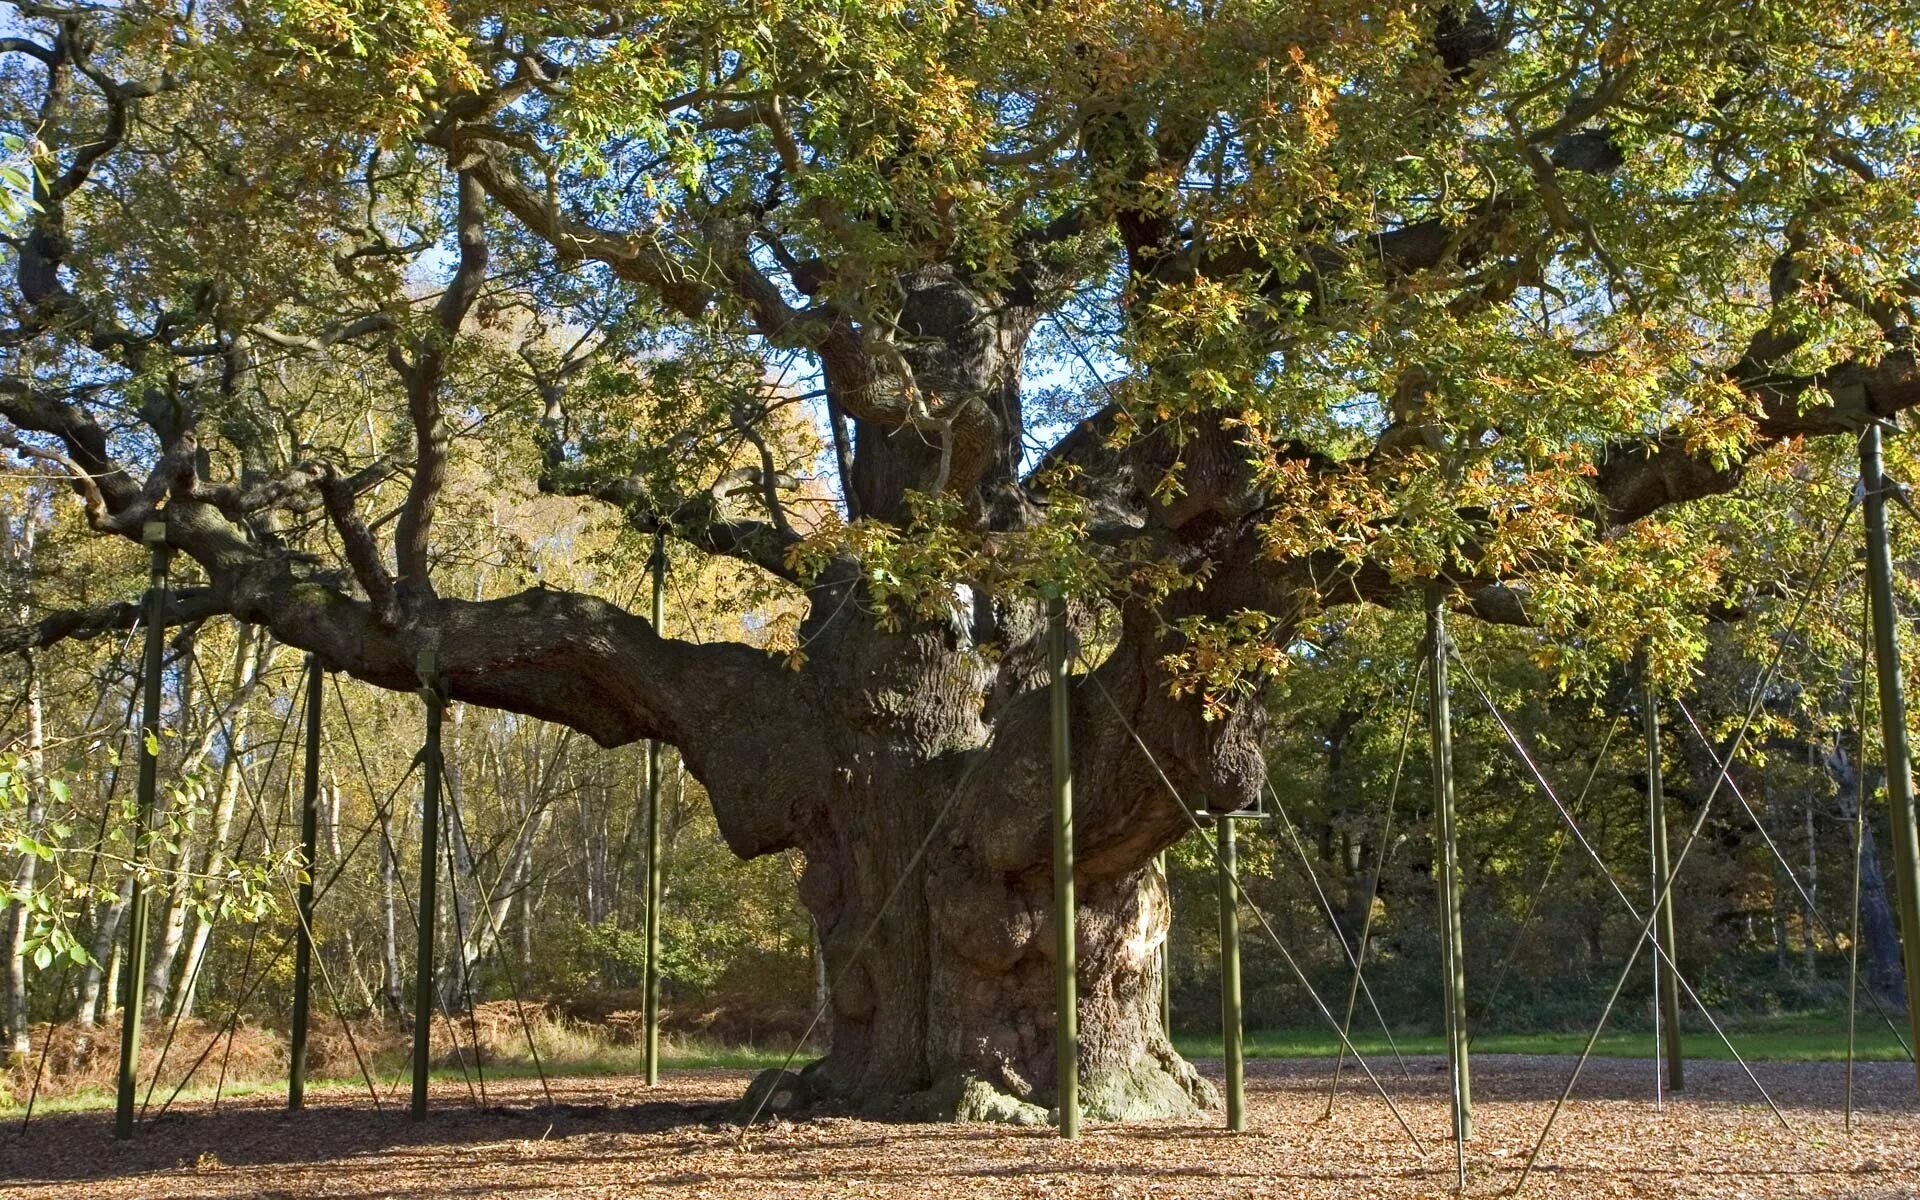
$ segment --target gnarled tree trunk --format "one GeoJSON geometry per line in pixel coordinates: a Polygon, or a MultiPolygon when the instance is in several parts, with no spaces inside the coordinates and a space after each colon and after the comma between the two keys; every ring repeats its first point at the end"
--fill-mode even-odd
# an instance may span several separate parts
{"type": "MultiPolygon", "coordinates": [[[[996,708],[990,699],[1009,671],[1032,670],[1031,656],[989,657],[951,624],[891,633],[839,616],[808,631],[822,670],[793,732],[752,730],[755,738],[817,750],[782,767],[821,775],[776,822],[766,806],[707,777],[722,832],[743,855],[797,846],[807,859],[799,894],[818,926],[831,985],[830,1051],[806,1072],[813,1090],[863,1107],[914,1114],[1037,1121],[1054,1102],[1056,1029],[1048,717],[1044,693],[1028,689],[996,708]]],[[[1088,1115],[1112,1119],[1190,1113],[1215,1101],[1213,1090],[1173,1050],[1161,1029],[1157,961],[1170,919],[1165,881],[1153,868],[1154,855],[1187,828],[1186,819],[1128,728],[1139,728],[1189,803],[1217,808],[1243,806],[1259,782],[1257,704],[1216,723],[1202,720],[1197,703],[1170,701],[1150,639],[1131,640],[1073,688],[1082,1101],[1088,1115]]],[[[1031,613],[1002,610],[992,616],[1033,632],[1031,613]]],[[[710,750],[684,747],[698,774],[710,750]]]]}

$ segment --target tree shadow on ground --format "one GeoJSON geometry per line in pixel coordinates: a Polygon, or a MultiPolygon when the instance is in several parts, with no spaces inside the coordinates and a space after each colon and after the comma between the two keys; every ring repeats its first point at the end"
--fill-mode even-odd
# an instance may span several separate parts
{"type": "MultiPolygon", "coordinates": [[[[305,1112],[287,1113],[272,1096],[178,1107],[125,1142],[112,1141],[110,1111],[38,1115],[24,1136],[16,1120],[0,1127],[0,1184],[76,1185],[147,1177],[171,1196],[194,1193],[193,1172],[251,1171],[265,1184],[282,1168],[289,1178],[318,1165],[344,1191],[384,1192],[395,1178],[425,1174],[457,1192],[463,1170],[535,1150],[546,1165],[627,1163],[642,1176],[682,1156],[735,1144],[734,1105],[715,1096],[737,1095],[747,1072],[691,1072],[651,1093],[621,1079],[554,1080],[554,1106],[524,1080],[495,1091],[510,1102],[478,1107],[459,1089],[438,1088],[427,1121],[412,1122],[404,1105],[385,1100],[377,1111],[365,1094],[333,1089],[314,1096],[305,1112]]],[[[1047,1128],[900,1124],[878,1134],[871,1123],[826,1117],[798,1129],[781,1123],[757,1128],[739,1149],[759,1164],[738,1177],[778,1178],[788,1151],[880,1159],[860,1172],[886,1176],[927,1170],[944,1145],[997,1142],[1021,1161],[981,1164],[973,1174],[1058,1173],[1061,1164],[1043,1160],[1055,1134],[1047,1128]]],[[[1543,1105],[1558,1097],[1574,1061],[1563,1056],[1485,1055],[1474,1057],[1476,1099],[1491,1105],[1543,1105]]],[[[1753,1069],[1794,1123],[1836,1121],[1845,1093],[1845,1064],[1763,1063],[1753,1069]]],[[[1249,1093],[1262,1107],[1317,1114],[1332,1073],[1328,1061],[1268,1060],[1248,1063],[1249,1093]]],[[[1406,1076],[1390,1061],[1374,1066],[1382,1083],[1430,1136],[1447,1087],[1443,1059],[1410,1057],[1406,1076]]],[[[1762,1124],[1771,1122],[1746,1075],[1733,1062],[1690,1061],[1685,1105],[1749,1109],[1762,1124]]],[[[1652,1104],[1652,1062],[1610,1059],[1591,1062],[1574,1093],[1574,1100],[1652,1104]]],[[[1911,1063],[1857,1064],[1855,1110],[1880,1114],[1918,1112],[1911,1063]]],[[[1215,1119],[1096,1127],[1097,1136],[1140,1144],[1205,1143],[1224,1135],[1215,1119]]],[[[1341,1114],[1380,1103],[1366,1079],[1350,1074],[1342,1085],[1341,1114]]],[[[732,1173],[694,1168],[654,1179],[694,1186],[732,1173]]],[[[1341,1177],[1325,1164],[1298,1164],[1301,1181],[1341,1177]]],[[[1168,1163],[1157,1169],[1171,1176],[1218,1174],[1168,1163]]],[[[1201,1062],[1202,1069],[1217,1076],[1218,1062],[1201,1062]]]]}
{"type": "Polygon", "coordinates": [[[730,1106],[711,1101],[644,1100],[628,1103],[525,1103],[480,1107],[443,1099],[423,1122],[411,1121],[405,1103],[374,1109],[365,1094],[352,1099],[343,1093],[312,1102],[301,1112],[289,1112],[269,1101],[229,1102],[216,1111],[206,1104],[174,1109],[157,1121],[143,1122],[127,1142],[112,1140],[112,1112],[90,1111],[36,1116],[24,1134],[16,1121],[0,1133],[0,1181],[54,1183],[126,1177],[205,1162],[234,1168],[326,1162],[339,1174],[391,1169],[395,1153],[414,1149],[456,1164],[460,1147],[526,1140],[553,1141],[602,1135],[651,1134],[716,1126],[730,1114],[730,1106]],[[350,1162],[355,1156],[380,1156],[361,1167],[350,1162]]]}
{"type": "MultiPolygon", "coordinates": [[[[1508,1102],[1551,1102],[1559,1097],[1576,1063],[1574,1056],[1553,1055],[1476,1054],[1471,1057],[1474,1099],[1508,1102]]],[[[1841,1111],[1846,1102],[1846,1064],[1842,1062],[1750,1062],[1753,1075],[1782,1108],[1841,1111]]],[[[1572,1099],[1651,1102],[1654,1095],[1654,1065],[1651,1059],[1594,1058],[1585,1064],[1572,1099]]],[[[1920,1108],[1915,1089],[1915,1068],[1911,1062],[1856,1062],[1854,1104],[1857,1111],[1905,1111],[1920,1108]]],[[[1685,1089],[1672,1097],[1698,1103],[1764,1104],[1739,1063],[1717,1060],[1687,1060],[1685,1089]]],[[[1441,1099],[1449,1089],[1446,1059],[1430,1055],[1406,1056],[1406,1072],[1389,1056],[1368,1056],[1368,1064],[1382,1087],[1395,1098],[1441,1099]]],[[[1284,1093],[1326,1093],[1332,1078],[1331,1060],[1251,1060],[1247,1065],[1249,1084],[1284,1093]]],[[[1348,1060],[1338,1091],[1343,1101],[1378,1099],[1377,1090],[1348,1060]]],[[[1195,1065],[1212,1078],[1220,1077],[1219,1059],[1198,1059],[1195,1065]]]]}

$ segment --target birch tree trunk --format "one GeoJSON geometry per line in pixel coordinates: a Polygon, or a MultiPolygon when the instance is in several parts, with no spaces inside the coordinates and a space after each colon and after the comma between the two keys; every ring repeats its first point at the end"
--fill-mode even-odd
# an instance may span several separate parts
{"type": "Polygon", "coordinates": [[[396,899],[398,867],[397,848],[392,839],[398,837],[398,830],[390,822],[387,835],[380,838],[381,923],[382,935],[382,993],[387,1009],[396,1016],[404,1016],[406,1009],[400,971],[396,899]]]}
{"type": "MultiPolygon", "coordinates": [[[[202,871],[210,882],[205,908],[198,914],[182,965],[181,985],[173,1009],[184,1017],[192,1014],[196,1003],[198,986],[213,929],[215,914],[222,891],[216,881],[231,863],[228,846],[242,783],[240,773],[249,754],[245,741],[249,712],[244,702],[234,706],[228,725],[231,737],[214,792],[212,817],[202,871]]],[[[263,676],[272,657],[271,644],[252,626],[242,626],[237,641],[233,676],[235,693],[250,692],[263,676]]]]}
{"type": "Polygon", "coordinates": [[[1804,882],[1808,897],[1808,903],[1803,924],[1803,952],[1804,966],[1809,979],[1816,974],[1818,875],[1816,830],[1814,812],[1815,800],[1814,789],[1808,788],[1805,798],[1804,813],[1806,861],[1807,867],[1804,882]]]}
{"type": "MultiPolygon", "coordinates": [[[[25,945],[29,931],[29,915],[24,903],[7,908],[6,938],[8,970],[6,1004],[6,1023],[11,1054],[25,1056],[31,1049],[25,945]]],[[[44,743],[44,719],[38,654],[26,654],[27,761],[30,780],[24,831],[29,837],[37,838],[46,817],[44,743]]],[[[35,884],[39,859],[35,854],[23,852],[13,878],[14,894],[23,897],[30,895],[35,884]]],[[[29,524],[26,540],[30,551],[32,532],[29,524]]]]}
{"type": "MultiPolygon", "coordinates": [[[[30,1051],[30,1018],[28,1009],[26,941],[31,924],[24,898],[33,891],[39,860],[36,854],[22,853],[14,870],[12,891],[23,900],[10,906],[0,896],[0,928],[6,949],[6,968],[4,1022],[7,1041],[12,1054],[25,1055],[30,1051]]],[[[37,840],[46,815],[46,785],[44,751],[44,724],[39,655],[31,650],[24,654],[27,728],[26,763],[29,776],[23,834],[37,840]]],[[[8,556],[22,586],[21,620],[31,619],[36,518],[30,507],[23,507],[16,527],[9,521],[8,556]]]]}
{"type": "MultiPolygon", "coordinates": [[[[328,922],[330,928],[338,931],[341,942],[341,954],[356,994],[366,1010],[371,1011],[378,1007],[361,962],[355,932],[355,922],[349,918],[328,922]]],[[[344,794],[337,780],[330,776],[323,794],[326,818],[323,825],[329,863],[337,867],[342,861],[341,829],[344,794]]],[[[322,917],[315,915],[315,936],[319,937],[322,917]]],[[[325,876],[316,875],[316,887],[324,882],[325,876]]]]}
{"type": "MultiPolygon", "coordinates": [[[[1783,975],[1789,970],[1791,960],[1788,942],[1788,928],[1789,914],[1794,906],[1789,904],[1788,897],[1791,886],[1779,862],[1768,859],[1771,927],[1775,970],[1783,975]]],[[[1781,807],[1774,790],[1763,781],[1762,814],[1769,827],[1769,833],[1777,846],[1782,840],[1784,825],[1779,811],[1781,807]]]]}

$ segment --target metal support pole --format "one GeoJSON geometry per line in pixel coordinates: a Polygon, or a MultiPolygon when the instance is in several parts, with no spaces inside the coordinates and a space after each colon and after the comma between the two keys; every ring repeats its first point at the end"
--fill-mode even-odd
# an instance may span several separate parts
{"type": "Polygon", "coordinates": [[[150,551],[150,576],[144,618],[146,629],[143,664],[143,701],[138,766],[137,819],[132,851],[132,878],[128,916],[128,944],[122,972],[126,979],[114,1135],[119,1140],[129,1139],[134,1131],[136,1081],[148,959],[149,896],[142,875],[156,794],[169,557],[166,521],[157,519],[144,524],[141,538],[150,551]]]}
{"type": "Polygon", "coordinates": [[[1236,837],[1234,818],[1224,815],[1215,821],[1221,955],[1221,1011],[1228,1128],[1235,1133],[1246,1130],[1244,1075],[1240,947],[1239,940],[1236,837]]]}
{"type": "Polygon", "coordinates": [[[1449,645],[1444,623],[1444,595],[1437,587],[1431,594],[1426,618],[1430,659],[1429,684],[1431,761],[1441,858],[1441,896],[1443,980],[1451,1078],[1453,1128],[1458,1146],[1471,1137],[1471,1090],[1466,1017],[1463,929],[1454,800],[1448,680],[1449,645]]]}
{"type": "Polygon", "coordinates": [[[421,650],[418,663],[426,709],[426,730],[421,762],[425,776],[423,789],[418,900],[418,921],[410,1115],[414,1121],[424,1120],[426,1115],[430,1058],[430,1031],[435,1008],[434,947],[440,790],[442,775],[441,736],[444,698],[438,686],[436,651],[431,648],[421,650]]]}
{"type": "MultiPolygon", "coordinates": [[[[1886,483],[1882,460],[1882,432],[1877,422],[1867,425],[1860,442],[1860,471],[1867,546],[1867,573],[1880,706],[1884,765],[1890,811],[1899,914],[1907,983],[1909,1017],[1915,1044],[1920,1046],[1920,834],[1916,833],[1915,796],[1896,623],[1898,619],[1892,584],[1893,569],[1886,513],[1886,483]]],[[[1916,1083],[1920,1086],[1920,1065],[1916,1065],[1916,1083]]]]}
{"type": "Polygon", "coordinates": [[[298,891],[292,1022],[290,1033],[290,1069],[288,1091],[288,1108],[295,1111],[303,1107],[309,1020],[316,853],[322,694],[322,676],[317,657],[308,653],[305,663],[308,687],[306,732],[301,817],[302,876],[298,891]]]}
{"type": "Polygon", "coordinates": [[[1659,1030],[1666,1066],[1666,1088],[1672,1092],[1684,1089],[1684,1063],[1679,1016],[1680,987],[1675,956],[1677,944],[1674,902],[1669,880],[1671,872],[1667,824],[1665,816],[1659,712],[1656,691],[1649,680],[1643,695],[1643,723],[1645,736],[1651,849],[1657,890],[1658,905],[1655,933],[1657,949],[1654,964],[1657,994],[1659,1030]]]}
{"type": "Polygon", "coordinates": [[[1053,782],[1054,919],[1056,936],[1056,1027],[1057,1061],[1056,1087],[1061,1137],[1070,1139],[1079,1137],[1077,990],[1077,946],[1074,878],[1072,780],[1070,718],[1069,656],[1065,600],[1057,596],[1050,599],[1047,653],[1051,678],[1051,718],[1053,782]]]}
{"type": "Polygon", "coordinates": [[[1170,1040],[1172,1036],[1171,1011],[1172,988],[1171,983],[1171,935],[1172,905],[1171,884],[1166,851],[1162,851],[1157,857],[1156,865],[1166,891],[1168,910],[1168,928],[1159,948],[1158,961],[1160,989],[1160,1016],[1163,1034],[1170,1040]]]}
{"type": "MultiPolygon", "coordinates": [[[[660,910],[663,893],[663,873],[661,867],[661,827],[659,803],[661,783],[661,748],[658,741],[648,741],[645,754],[645,780],[647,796],[646,831],[647,843],[644,928],[646,942],[643,990],[645,1036],[644,1069],[647,1086],[657,1086],[659,1079],[659,986],[660,910]]],[[[664,621],[664,579],[666,559],[663,536],[656,534],[650,563],[652,574],[652,623],[656,634],[662,630],[664,621]]]]}
{"type": "MultiPolygon", "coordinates": [[[[1659,956],[1657,952],[1648,966],[1652,991],[1653,1063],[1653,1077],[1656,1111],[1664,1111],[1664,1084],[1661,1057],[1664,1038],[1661,997],[1662,993],[1659,956]]],[[[1657,838],[1664,830],[1658,809],[1652,804],[1650,795],[1648,813],[1650,906],[1657,914],[1663,889],[1663,875],[1657,838]]]]}

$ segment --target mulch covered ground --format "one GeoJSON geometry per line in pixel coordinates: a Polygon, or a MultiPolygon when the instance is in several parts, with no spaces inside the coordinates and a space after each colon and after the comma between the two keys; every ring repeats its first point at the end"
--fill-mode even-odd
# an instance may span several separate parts
{"type": "MultiPolygon", "coordinates": [[[[0,1196],[72,1197],[412,1196],[935,1197],[1339,1197],[1345,1199],[1451,1195],[1456,1173],[1439,1062],[1419,1058],[1410,1083],[1388,1064],[1383,1078],[1429,1149],[1419,1157],[1376,1095],[1346,1092],[1332,1122],[1321,1122],[1328,1063],[1264,1062],[1249,1064],[1250,1133],[1179,1122],[1089,1127],[1078,1144],[1063,1143],[1046,1131],[825,1119],[759,1128],[743,1146],[726,1118],[748,1072],[673,1072],[656,1091],[630,1078],[557,1081],[558,1110],[545,1111],[538,1081],[490,1084],[491,1109],[476,1110],[461,1085],[437,1089],[431,1121],[413,1126],[402,1109],[374,1112],[366,1095],[329,1091],[292,1117],[265,1099],[192,1106],[121,1145],[109,1140],[110,1113],[39,1116],[24,1139],[15,1126],[0,1133],[0,1196]]],[[[1690,1063],[1687,1096],[1654,1111],[1649,1063],[1617,1060],[1591,1063],[1525,1191],[1536,1197],[1848,1197],[1875,1200],[1920,1197],[1920,1110],[1910,1064],[1874,1064],[1858,1067],[1858,1110],[1853,1134],[1842,1131],[1842,1067],[1837,1064],[1766,1064],[1757,1069],[1794,1128],[1783,1131],[1732,1064],[1690,1063]]],[[[1570,1064],[1563,1058],[1476,1056],[1476,1130],[1468,1152],[1469,1195],[1490,1196],[1508,1191],[1570,1064]]]]}

